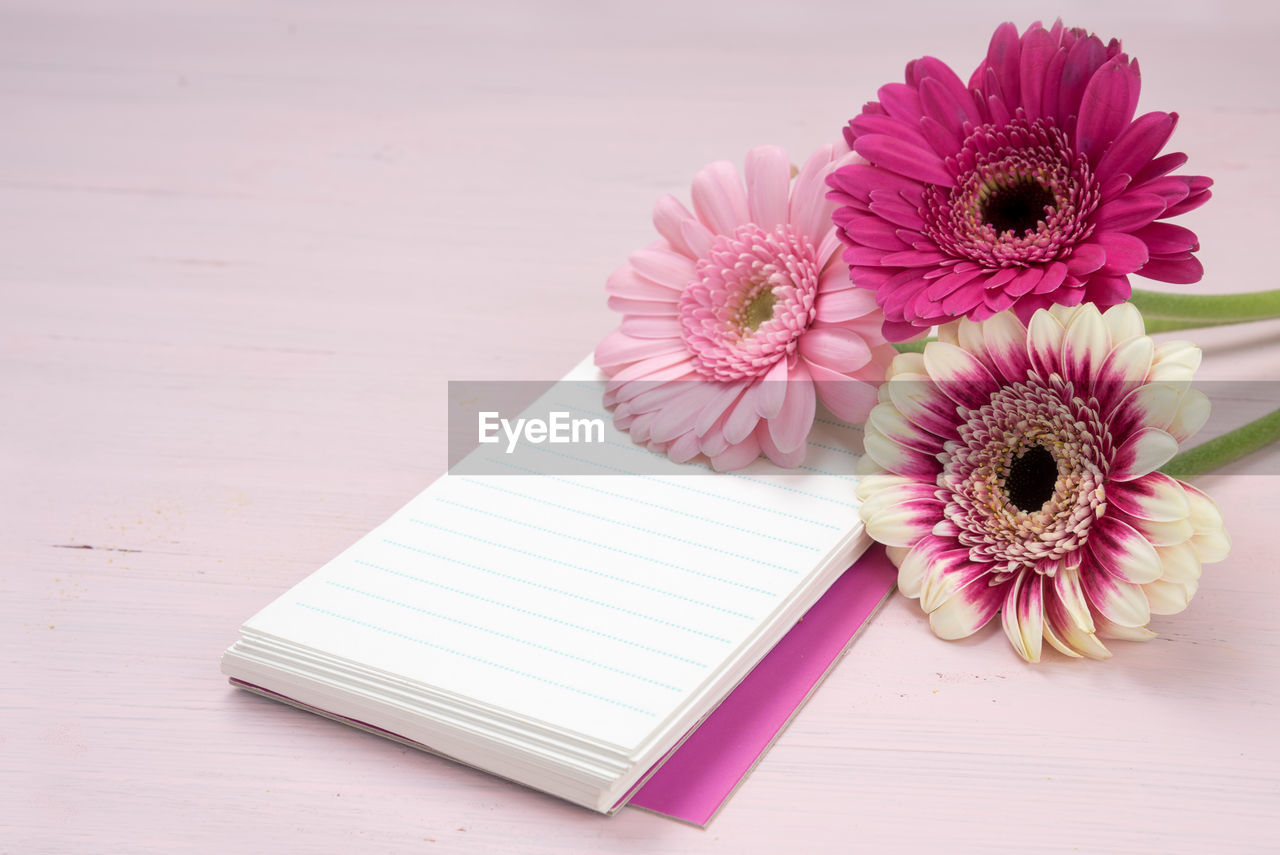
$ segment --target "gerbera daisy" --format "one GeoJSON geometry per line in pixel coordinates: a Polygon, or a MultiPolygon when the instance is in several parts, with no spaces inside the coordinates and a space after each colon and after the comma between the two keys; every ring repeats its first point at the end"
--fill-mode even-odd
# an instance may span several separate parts
{"type": "Polygon", "coordinates": [[[802,462],[818,399],[839,418],[861,422],[876,399],[876,389],[894,352],[881,336],[882,317],[871,294],[852,287],[830,217],[835,204],[825,198],[825,177],[853,157],[847,148],[827,145],[817,151],[795,175],[784,150],[774,146],[757,147],[746,155],[745,184],[730,162],[711,163],[693,178],[693,213],[671,195],[657,201],[652,219],[662,239],[636,252],[608,280],[609,305],[623,314],[622,324],[596,347],[595,361],[610,377],[604,403],[615,408],[614,423],[641,443],[682,463],[704,453],[718,471],[743,467],[763,453],[779,465],[793,467],[802,462]]]}
{"type": "Polygon", "coordinates": [[[861,514],[872,537],[886,545],[899,570],[899,590],[920,601],[935,634],[948,639],[969,636],[1001,611],[1006,635],[1023,659],[1039,661],[1043,639],[1068,656],[1109,657],[1101,638],[1147,639],[1150,615],[1180,612],[1196,591],[1201,564],[1225,558],[1230,545],[1216,504],[1197,489],[1157,471],[1208,418],[1208,398],[1187,386],[1201,355],[1187,342],[1154,343],[1144,332],[1141,315],[1127,302],[1101,313],[1093,304],[1036,311],[1027,326],[1008,311],[980,323],[964,320],[943,328],[941,340],[895,359],[867,424],[865,444],[870,473],[860,481],[861,514]]]}
{"type": "Polygon", "coordinates": [[[1168,174],[1188,160],[1181,152],[1157,156],[1175,128],[1175,113],[1153,112],[1134,118],[1140,87],[1139,68],[1115,39],[1106,44],[1081,29],[1065,29],[1060,21],[1048,30],[1035,23],[1020,38],[1012,23],[996,29],[986,57],[966,85],[945,63],[928,56],[908,64],[905,83],[886,84],[845,129],[846,141],[869,163],[844,166],[828,179],[840,206],[834,216],[855,284],[875,291],[886,316],[886,336],[898,340],[914,337],[933,325],[964,317],[979,321],[1008,308],[1026,320],[1036,308],[1087,301],[1106,307],[1129,299],[1129,273],[1171,283],[1198,282],[1204,271],[1193,253],[1200,247],[1193,231],[1162,221],[1202,205],[1209,197],[1209,178],[1168,174]]]}

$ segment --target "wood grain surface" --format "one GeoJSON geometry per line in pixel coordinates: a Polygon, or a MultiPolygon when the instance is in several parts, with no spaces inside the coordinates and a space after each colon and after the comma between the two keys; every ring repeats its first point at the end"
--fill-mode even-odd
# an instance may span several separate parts
{"type": "MultiPolygon", "coordinates": [[[[0,853],[348,852],[1244,852],[1274,847],[1280,780],[1277,757],[1280,455],[1270,451],[1201,480],[1226,511],[1235,553],[1208,571],[1188,612],[1153,623],[1161,638],[1145,645],[1117,643],[1112,662],[1021,664],[996,627],[956,645],[934,639],[912,601],[893,600],[706,832],[633,809],[610,819],[230,688],[217,663],[241,621],[378,523],[445,469],[445,383],[451,379],[554,379],[617,323],[604,304],[603,281],[631,250],[653,240],[648,211],[661,193],[684,195],[696,169],[761,143],[783,143],[798,161],[827,139],[912,57],[932,52],[968,73],[998,21],[1054,17],[1123,39],[1144,68],[1143,108],[1180,111],[1174,147],[1217,181],[1213,202],[1183,220],[1201,236],[1210,292],[1275,287],[1280,188],[1280,26],[1274,6],[1195,3],[968,4],[546,3],[52,2],[0,2],[0,827],[0,853]]],[[[1200,334],[1212,379],[1276,379],[1278,324],[1200,334]]]]}

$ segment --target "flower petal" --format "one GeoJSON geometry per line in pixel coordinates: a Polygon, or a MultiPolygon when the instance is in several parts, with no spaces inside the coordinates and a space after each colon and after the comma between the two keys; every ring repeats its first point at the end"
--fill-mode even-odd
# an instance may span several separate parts
{"type": "Polygon", "coordinates": [[[1123,130],[1099,161],[1096,176],[1099,181],[1105,181],[1117,174],[1137,175],[1160,151],[1173,133],[1178,118],[1176,113],[1152,112],[1139,117],[1123,130]]]}
{"type": "Polygon", "coordinates": [[[753,433],[741,442],[732,445],[724,452],[711,458],[713,468],[717,471],[730,471],[744,467],[760,456],[760,446],[753,433]]]}
{"type": "Polygon", "coordinates": [[[816,393],[804,360],[797,360],[788,377],[785,396],[781,410],[777,418],[767,420],[769,432],[778,449],[785,455],[802,446],[812,426],[816,410],[816,393]]]}
{"type": "Polygon", "coordinates": [[[1201,349],[1189,341],[1166,341],[1157,345],[1153,365],[1148,380],[1152,382],[1189,383],[1200,364],[1202,357],[1201,349]]]}
{"type": "Polygon", "coordinates": [[[778,360],[761,381],[755,384],[757,388],[753,396],[756,406],[756,413],[763,419],[774,419],[780,414],[786,394],[790,373],[787,359],[783,358],[778,360]]]}
{"type": "Polygon", "coordinates": [[[760,146],[749,151],[746,157],[745,170],[748,210],[751,221],[768,230],[786,222],[791,180],[790,162],[784,149],[778,146],[760,146]]]}
{"type": "Polygon", "coordinates": [[[1115,452],[1112,462],[1111,478],[1124,481],[1132,480],[1153,471],[1168,462],[1178,452],[1178,442],[1169,433],[1158,428],[1150,427],[1138,431],[1127,438],[1115,452]]]}
{"type": "Polygon", "coordinates": [[[1044,632],[1042,588],[1043,578],[1039,573],[1023,571],[1008,589],[1001,613],[1004,631],[1017,653],[1026,661],[1033,663],[1040,661],[1044,632]]]}
{"type": "Polygon", "coordinates": [[[871,408],[868,418],[869,423],[881,434],[903,445],[930,455],[934,455],[942,451],[943,440],[907,418],[890,402],[877,404],[871,408]]]}
{"type": "Polygon", "coordinates": [[[1082,588],[1093,607],[1106,618],[1122,626],[1135,627],[1144,626],[1150,621],[1150,611],[1146,597],[1140,585],[1122,580],[1096,567],[1091,567],[1087,560],[1081,569],[1081,582],[1082,588]]]}
{"type": "Polygon", "coordinates": [[[871,409],[877,403],[877,388],[875,384],[851,377],[814,363],[807,363],[818,398],[824,406],[838,418],[848,422],[860,424],[866,420],[871,409]]]}
{"type": "Polygon", "coordinates": [[[816,303],[816,321],[823,323],[837,323],[865,316],[875,311],[876,301],[874,292],[857,288],[848,288],[840,291],[819,294],[816,303]]]}
{"type": "Polygon", "coordinates": [[[1065,335],[1065,326],[1048,311],[1037,311],[1032,317],[1027,327],[1026,340],[1026,348],[1030,356],[1031,366],[1042,378],[1047,379],[1053,374],[1059,372],[1062,341],[1065,335]]]}
{"type": "Polygon", "coordinates": [[[1155,343],[1150,337],[1140,335],[1121,342],[1108,355],[1096,373],[1092,390],[1099,402],[1100,411],[1107,414],[1143,383],[1148,375],[1154,357],[1155,343]]]}
{"type": "Polygon", "coordinates": [[[898,586],[900,593],[909,598],[920,598],[925,575],[942,554],[954,549],[954,542],[929,534],[915,543],[899,563],[898,586]]]}
{"type": "Polygon", "coordinates": [[[1191,542],[1202,563],[1214,563],[1224,560],[1229,554],[1231,547],[1231,540],[1224,528],[1217,531],[1203,534],[1197,534],[1191,538],[1191,542]]]}
{"type": "Polygon", "coordinates": [[[939,390],[927,376],[921,374],[904,373],[889,377],[882,388],[899,412],[909,421],[940,437],[949,438],[956,435],[956,426],[959,420],[959,413],[956,404],[939,390]]]}
{"type": "Polygon", "coordinates": [[[655,228],[668,242],[674,250],[690,258],[696,258],[697,254],[688,245],[682,235],[681,223],[692,220],[693,216],[682,203],[673,196],[669,194],[659,199],[654,208],[652,217],[655,228]]]}
{"type": "Polygon", "coordinates": [[[683,290],[687,284],[695,278],[695,268],[693,260],[670,250],[649,248],[634,251],[629,257],[629,261],[639,274],[657,283],[679,291],[683,290]]]}
{"type": "Polygon", "coordinates": [[[986,354],[1002,378],[1009,383],[1024,382],[1027,378],[1027,372],[1031,365],[1027,347],[1027,328],[1014,314],[999,314],[980,325],[986,354]]]}
{"type": "Polygon", "coordinates": [[[1110,338],[1101,314],[1093,304],[1087,304],[1072,319],[1066,328],[1063,339],[1061,359],[1061,372],[1064,379],[1075,384],[1077,389],[1088,389],[1101,365],[1110,353],[1110,338]]]}
{"type": "Polygon", "coordinates": [[[988,585],[988,576],[983,576],[958,590],[940,606],[929,614],[930,627],[937,637],[949,640],[959,639],[971,635],[989,622],[1004,601],[1007,585],[988,585]]]}
{"type": "Polygon", "coordinates": [[[715,161],[694,175],[691,191],[694,210],[698,218],[716,234],[729,235],[737,226],[749,221],[747,199],[737,169],[728,161],[715,161]]]}
{"type": "Polygon", "coordinates": [[[1173,582],[1189,582],[1198,580],[1202,573],[1202,564],[1193,544],[1188,541],[1177,545],[1156,547],[1162,566],[1162,580],[1173,582]]]}
{"type": "Polygon", "coordinates": [[[1117,508],[1112,511],[1112,515],[1120,519],[1139,531],[1146,540],[1154,546],[1168,546],[1186,542],[1194,536],[1194,531],[1188,519],[1168,521],[1149,520],[1127,514],[1117,508]]]}
{"type": "Polygon", "coordinates": [[[694,458],[700,451],[697,435],[690,431],[680,436],[667,447],[666,454],[673,462],[684,463],[694,458]]]}
{"type": "Polygon", "coordinates": [[[677,307],[681,292],[669,285],[658,283],[641,275],[628,263],[615,271],[606,282],[606,294],[636,300],[665,301],[677,307]]]}
{"type": "Polygon", "coordinates": [[[961,589],[980,579],[990,582],[993,577],[990,564],[972,562],[967,547],[955,547],[955,541],[949,538],[942,539],[952,547],[939,555],[925,568],[920,598],[922,610],[930,613],[940,607],[961,589]]]}
{"type": "Polygon", "coordinates": [[[927,343],[923,354],[926,371],[941,391],[958,405],[973,409],[987,403],[1001,386],[976,357],[958,346],[940,341],[927,343]]]}
{"type": "Polygon", "coordinates": [[[1131,99],[1138,85],[1137,74],[1117,57],[1102,66],[1091,78],[1084,92],[1076,125],[1076,149],[1087,156],[1092,164],[1098,164],[1103,154],[1132,119],[1131,99]]]}
{"type": "Polygon", "coordinates": [[[872,426],[868,426],[864,438],[864,448],[867,455],[888,472],[913,478],[935,478],[941,465],[931,456],[899,444],[883,436],[872,426]]]}
{"type": "Polygon", "coordinates": [[[637,338],[658,339],[675,339],[681,336],[682,327],[679,318],[672,316],[653,316],[625,315],[619,326],[620,331],[637,338]]]}
{"type": "Polygon", "coordinates": [[[1162,569],[1159,557],[1151,543],[1135,529],[1111,515],[1096,521],[1090,530],[1087,546],[1093,560],[1093,566],[1101,569],[1120,580],[1137,584],[1143,584],[1161,578],[1162,569]]]}
{"type": "Polygon", "coordinates": [[[1167,522],[1185,519],[1190,515],[1191,506],[1186,493],[1178,481],[1160,472],[1151,472],[1139,478],[1128,481],[1111,480],[1105,487],[1106,501],[1130,515],[1144,519],[1167,522]]]}
{"type": "Polygon", "coordinates": [[[1149,604],[1150,611],[1154,614],[1167,615],[1176,614],[1186,609],[1198,585],[1196,582],[1187,583],[1159,580],[1142,585],[1149,604]]]}
{"type": "Polygon", "coordinates": [[[1117,624],[1100,615],[1095,615],[1097,626],[1096,635],[1102,638],[1130,641],[1149,641],[1158,635],[1145,627],[1128,627],[1117,624]]]}
{"type": "Polygon", "coordinates": [[[1169,256],[1199,250],[1199,243],[1196,234],[1187,228],[1166,222],[1154,222],[1136,231],[1134,235],[1145,243],[1151,256],[1169,256]]]}
{"type": "Polygon", "coordinates": [[[792,185],[788,213],[788,221],[798,233],[806,238],[816,247],[825,233],[832,229],[832,215],[835,203],[826,197],[826,175],[842,164],[849,162],[851,158],[839,158],[833,147],[827,144],[814,152],[801,168],[792,185]]]}
{"type": "Polygon", "coordinates": [[[694,430],[700,436],[706,435],[713,426],[732,406],[751,383],[746,380],[735,382],[718,384],[716,394],[708,400],[695,423],[694,430]]]}
{"type": "Polygon", "coordinates": [[[813,325],[800,339],[799,350],[805,359],[842,373],[851,372],[867,364],[871,357],[870,347],[864,337],[856,332],[839,326],[813,325]]]}
{"type": "Polygon", "coordinates": [[[853,147],[856,152],[873,164],[915,180],[943,187],[954,186],[954,179],[935,152],[884,134],[872,134],[857,138],[853,147]]]}
{"type": "Polygon", "coordinates": [[[1095,216],[1094,221],[1097,228],[1110,231],[1129,231],[1149,225],[1167,209],[1166,201],[1156,194],[1127,193],[1102,205],[1095,216]]]}
{"type": "Polygon", "coordinates": [[[784,468],[795,468],[803,462],[807,451],[807,445],[803,442],[796,448],[787,453],[782,451],[774,444],[767,422],[759,425],[754,434],[760,445],[762,452],[775,464],[784,468]]]}
{"type": "Polygon", "coordinates": [[[902,547],[911,547],[931,533],[943,507],[942,503],[936,500],[913,500],[882,508],[876,505],[864,506],[860,510],[869,536],[879,543],[902,547]]]}
{"type": "Polygon", "coordinates": [[[1128,274],[1137,271],[1147,263],[1150,258],[1146,243],[1137,237],[1126,232],[1112,231],[1104,231],[1094,234],[1093,241],[1106,251],[1106,262],[1102,268],[1102,272],[1114,275],[1128,274]]]}
{"type": "Polygon", "coordinates": [[[1137,336],[1145,335],[1145,327],[1141,313],[1137,308],[1130,303],[1123,303],[1112,306],[1102,313],[1110,334],[1112,346],[1116,347],[1131,338],[1137,336]]]}
{"type": "Polygon", "coordinates": [[[1026,32],[1022,40],[1020,62],[1020,102],[1028,118],[1033,120],[1045,115],[1042,109],[1042,103],[1045,92],[1045,78],[1049,64],[1058,51],[1058,44],[1045,29],[1032,27],[1026,32]]]}
{"type": "Polygon", "coordinates": [[[1206,534],[1221,530],[1224,525],[1223,516],[1215,501],[1202,491],[1189,483],[1178,481],[1187,497],[1191,507],[1189,520],[1196,534],[1206,534]]]}
{"type": "Polygon", "coordinates": [[[697,435],[693,430],[696,420],[709,399],[713,398],[717,390],[714,385],[701,382],[684,383],[685,389],[663,406],[651,427],[651,440],[659,442],[671,442],[687,433],[693,435],[690,441],[696,443],[697,435]]]}
{"type": "Polygon", "coordinates": [[[1173,284],[1189,284],[1198,282],[1203,278],[1204,270],[1202,263],[1194,257],[1174,261],[1155,257],[1136,272],[1140,275],[1152,279],[1173,284]]]}
{"type": "Polygon", "coordinates": [[[678,339],[641,339],[632,337],[619,330],[614,330],[597,345],[595,352],[595,363],[608,374],[614,373],[621,367],[649,357],[670,356],[677,359],[687,352],[682,341],[678,339]]]}
{"type": "Polygon", "coordinates": [[[757,384],[753,384],[746,389],[729,414],[724,426],[723,433],[727,441],[733,446],[743,442],[754,432],[759,421],[758,409],[755,399],[761,393],[757,384]]]}
{"type": "Polygon", "coordinates": [[[1084,656],[1095,659],[1108,659],[1111,655],[1095,634],[1095,623],[1079,585],[1078,575],[1074,572],[1064,580],[1064,573],[1060,571],[1054,576],[1054,584],[1044,586],[1042,595],[1044,600],[1046,639],[1057,649],[1069,656],[1084,656]]]}

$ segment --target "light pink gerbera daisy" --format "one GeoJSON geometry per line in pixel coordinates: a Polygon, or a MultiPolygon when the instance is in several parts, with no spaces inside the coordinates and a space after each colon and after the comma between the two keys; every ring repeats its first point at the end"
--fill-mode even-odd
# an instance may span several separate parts
{"type": "Polygon", "coordinates": [[[880,334],[882,318],[872,295],[851,286],[830,218],[835,204],[825,198],[825,176],[853,156],[845,147],[824,146],[795,174],[783,149],[767,145],[748,152],[744,184],[733,164],[716,161],[697,173],[692,184],[693,213],[670,195],[657,202],[652,219],[662,239],[636,252],[608,280],[609,305],[623,314],[622,324],[596,347],[595,361],[610,377],[604,404],[614,407],[614,423],[640,443],[681,463],[704,454],[718,471],[743,467],[763,453],[780,466],[800,465],[819,399],[835,416],[860,423],[875,401],[876,389],[894,352],[880,334]]]}
{"type": "Polygon", "coordinates": [[[1070,657],[1108,658],[1102,638],[1147,640],[1150,615],[1182,611],[1197,589],[1202,563],[1224,559],[1230,543],[1215,503],[1197,489],[1157,471],[1208,418],[1208,399],[1188,386],[1201,352],[1188,342],[1155,343],[1144,332],[1141,315],[1127,302],[1101,313],[1094,305],[1037,311],[1026,326],[1008,311],[980,323],[964,320],[944,328],[941,340],[895,359],[867,423],[865,445],[870,472],[858,482],[862,516],[872,537],[886,545],[899,570],[899,590],[920,602],[936,635],[950,640],[973,634],[1000,610],[1008,639],[1024,660],[1039,661],[1043,639],[1070,657]]]}
{"type": "Polygon", "coordinates": [[[1134,119],[1140,88],[1139,68],[1114,39],[1107,44],[1080,29],[1065,29],[1059,20],[1050,30],[1034,23],[1020,38],[1012,23],[996,29],[987,56],[966,85],[947,65],[930,56],[908,64],[905,83],[886,84],[844,131],[848,143],[870,163],[844,166],[828,179],[841,206],[834,215],[855,284],[875,291],[886,316],[886,336],[899,340],[914,337],[933,325],[965,317],[978,321],[1010,308],[1025,321],[1036,308],[1089,301],[1105,308],[1129,299],[1129,273],[1171,283],[1193,283],[1203,276],[1195,233],[1163,221],[1197,207],[1209,199],[1209,178],[1168,174],[1188,160],[1182,153],[1158,154],[1174,130],[1177,114],[1153,111],[1134,119]]]}

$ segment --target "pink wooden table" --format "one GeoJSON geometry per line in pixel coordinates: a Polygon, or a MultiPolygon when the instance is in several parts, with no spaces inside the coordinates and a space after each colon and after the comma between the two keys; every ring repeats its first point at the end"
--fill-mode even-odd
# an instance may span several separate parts
{"type": "MultiPolygon", "coordinates": [[[[444,4],[199,2],[29,3],[0,3],[0,722],[0,852],[637,852],[954,851],[1262,851],[1276,840],[1277,758],[1280,454],[1270,453],[1202,480],[1225,509],[1236,546],[1230,561],[1209,568],[1190,611],[1155,623],[1159,641],[1119,645],[1113,662],[1021,664],[996,628],[959,645],[934,640],[911,601],[892,601],[707,832],[634,810],[606,819],[492,778],[230,689],[216,667],[239,622],[389,514],[443,470],[447,379],[553,379],[578,360],[613,324],[601,283],[628,251],[650,240],[649,207],[706,162],[773,141],[804,157],[913,57],[930,51],[968,70],[998,20],[1031,21],[1026,4],[936,3],[907,12],[822,5],[646,3],[609,13],[583,3],[446,8],[444,4]]],[[[1271,5],[1149,4],[1146,13],[1090,2],[1067,21],[1123,37],[1145,71],[1143,106],[1181,111],[1176,145],[1217,182],[1215,201],[1186,220],[1201,236],[1212,291],[1275,287],[1280,190],[1280,24],[1271,5]]],[[[1205,377],[1276,378],[1278,324],[1205,334],[1205,377]]]]}

